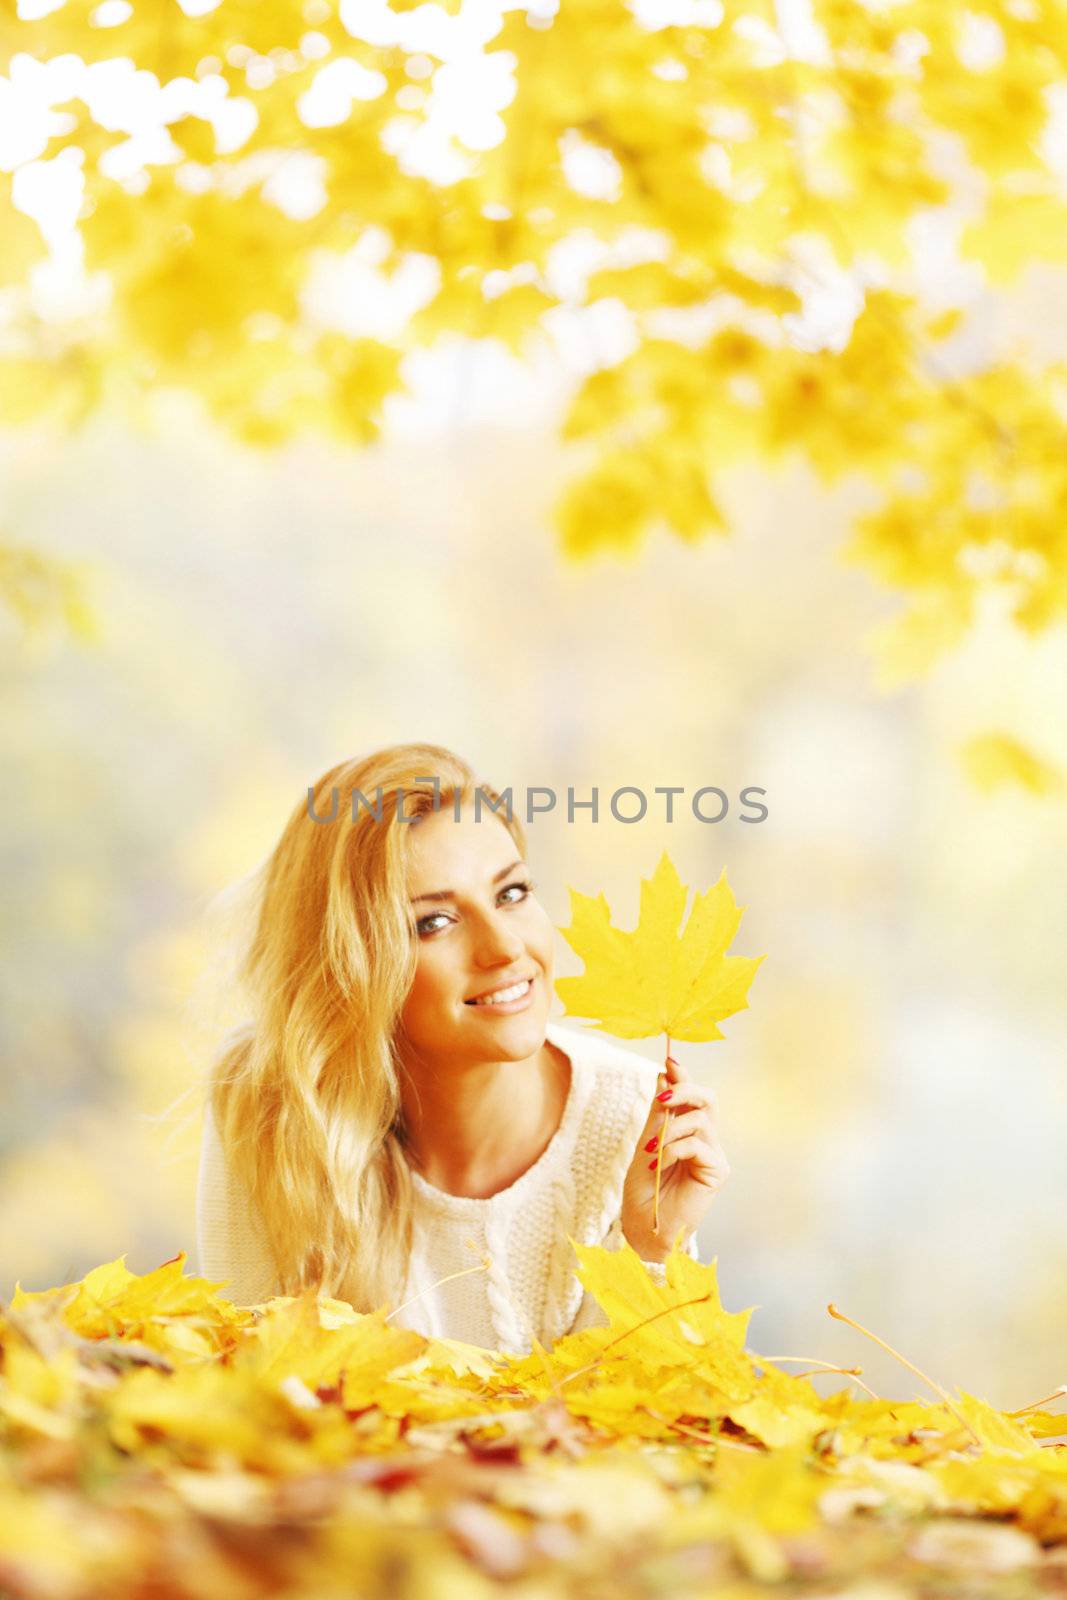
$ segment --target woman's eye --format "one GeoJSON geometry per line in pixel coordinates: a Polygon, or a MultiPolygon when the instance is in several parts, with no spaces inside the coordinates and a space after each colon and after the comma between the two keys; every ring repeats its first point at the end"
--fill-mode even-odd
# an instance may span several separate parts
{"type": "MultiPolygon", "coordinates": [[[[448,923],[451,919],[444,913],[432,913],[420,918],[416,924],[416,930],[419,935],[429,935],[439,931],[433,924],[439,922],[448,923]]],[[[532,892],[534,885],[532,881],[517,881],[506,886],[501,890],[498,899],[514,891],[518,891],[518,897],[505,902],[509,904],[518,904],[532,892]]]]}

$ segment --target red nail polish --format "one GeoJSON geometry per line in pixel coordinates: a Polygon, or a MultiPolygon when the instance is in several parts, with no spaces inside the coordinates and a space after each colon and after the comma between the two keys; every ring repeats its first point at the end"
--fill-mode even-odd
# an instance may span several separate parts
{"type": "Polygon", "coordinates": [[[656,1095],[657,1101],[664,1102],[672,1096],[673,1090],[669,1088],[656,1095]]]}
{"type": "Polygon", "coordinates": [[[654,1169],[657,1164],[657,1158],[653,1158],[649,1163],[649,1169],[654,1169]]]}
{"type": "Polygon", "coordinates": [[[646,1144],[644,1147],[645,1150],[650,1152],[655,1150],[658,1144],[658,1136],[653,1136],[646,1144]]]}

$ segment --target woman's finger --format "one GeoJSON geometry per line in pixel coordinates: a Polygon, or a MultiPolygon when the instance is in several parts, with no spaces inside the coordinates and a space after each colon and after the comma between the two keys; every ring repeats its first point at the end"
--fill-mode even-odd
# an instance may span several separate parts
{"type": "Polygon", "coordinates": [[[714,1136],[714,1131],[710,1125],[706,1111],[702,1108],[671,1117],[664,1135],[654,1132],[641,1148],[656,1150],[662,1136],[665,1148],[687,1134],[696,1132],[701,1133],[712,1143],[714,1136]]]}
{"type": "Polygon", "coordinates": [[[697,1107],[705,1107],[716,1116],[718,1109],[715,1091],[687,1080],[683,1080],[676,1083],[669,1083],[661,1087],[670,1087],[672,1091],[670,1098],[664,1102],[657,1102],[672,1111],[697,1107]]]}
{"type": "Polygon", "coordinates": [[[723,1181],[729,1174],[730,1170],[722,1147],[696,1134],[692,1134],[664,1146],[661,1167],[662,1171],[682,1161],[693,1161],[696,1166],[723,1181]]]}

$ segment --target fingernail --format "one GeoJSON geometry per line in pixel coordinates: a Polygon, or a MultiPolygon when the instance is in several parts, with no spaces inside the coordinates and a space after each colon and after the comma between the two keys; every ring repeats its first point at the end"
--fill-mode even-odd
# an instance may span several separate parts
{"type": "Polygon", "coordinates": [[[656,1096],[657,1101],[663,1102],[669,1099],[673,1093],[672,1089],[668,1088],[656,1096]]]}
{"type": "Polygon", "coordinates": [[[657,1164],[657,1159],[653,1158],[649,1163],[649,1169],[654,1169],[657,1164]]]}
{"type": "Polygon", "coordinates": [[[645,1144],[644,1149],[649,1152],[655,1150],[658,1144],[658,1136],[654,1136],[645,1144]]]}
{"type": "Polygon", "coordinates": [[[677,1067],[679,1063],[676,1059],[669,1055],[666,1059],[668,1065],[677,1067]]]}

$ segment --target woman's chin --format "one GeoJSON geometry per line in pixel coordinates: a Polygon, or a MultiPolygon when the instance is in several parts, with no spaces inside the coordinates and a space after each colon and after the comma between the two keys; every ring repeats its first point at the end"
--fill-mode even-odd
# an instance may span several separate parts
{"type": "Polygon", "coordinates": [[[465,1038],[473,1044],[474,1040],[502,1058],[523,1059],[539,1050],[545,1041],[547,1020],[544,1008],[535,1004],[524,1011],[512,1013],[499,1013],[474,1019],[464,1030],[465,1038]]]}

